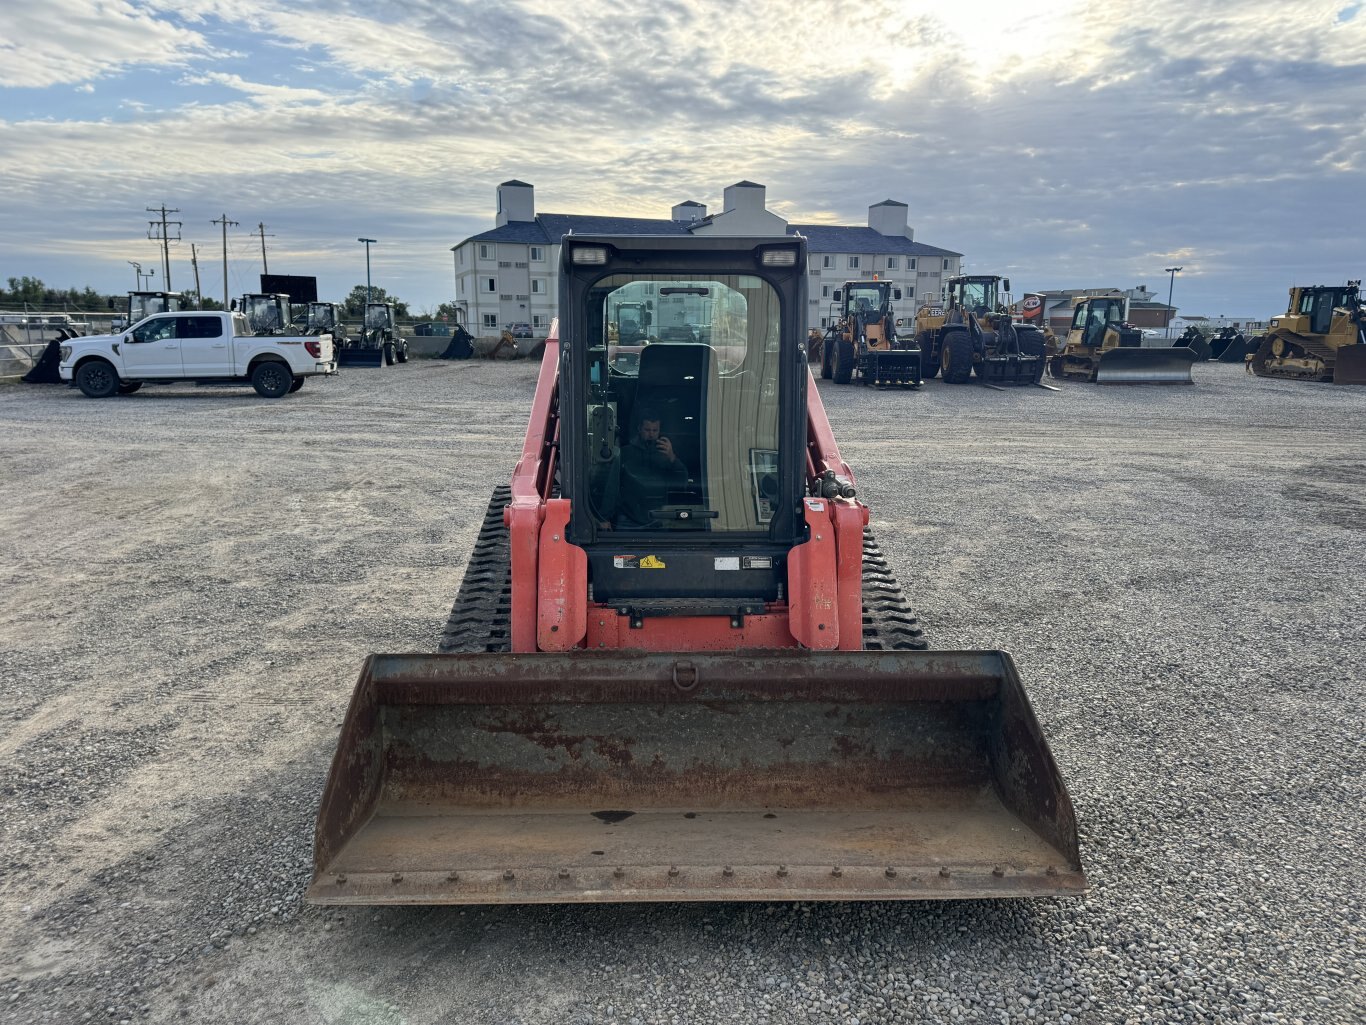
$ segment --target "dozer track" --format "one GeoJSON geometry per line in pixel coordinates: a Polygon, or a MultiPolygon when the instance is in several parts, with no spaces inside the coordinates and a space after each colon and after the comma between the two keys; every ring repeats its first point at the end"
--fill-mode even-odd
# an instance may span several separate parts
{"type": "MultiPolygon", "coordinates": [[[[511,593],[509,539],[501,513],[510,500],[509,486],[495,487],[463,579],[438,646],[440,653],[510,652],[511,593]]],[[[923,628],[889,566],[870,528],[864,527],[862,573],[863,588],[863,648],[870,650],[920,650],[929,647],[923,628]]]]}

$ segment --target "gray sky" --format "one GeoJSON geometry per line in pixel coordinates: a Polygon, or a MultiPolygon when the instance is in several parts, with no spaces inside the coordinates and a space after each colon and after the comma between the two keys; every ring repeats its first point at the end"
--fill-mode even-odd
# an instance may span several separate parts
{"type": "Polygon", "coordinates": [[[264,220],[272,272],[317,275],[322,293],[338,298],[366,276],[362,236],[372,237],[372,279],[421,310],[452,296],[450,245],[493,224],[495,185],[512,177],[534,183],[540,211],[665,217],[673,203],[692,198],[718,211],[723,187],[744,178],[766,184],[770,208],[792,221],[866,224],[867,206],[887,198],[908,202],[917,240],[965,253],[968,272],[1009,274],[1016,289],[1147,285],[1166,299],[1168,266],[1182,265],[1173,300],[1185,314],[1264,315],[1282,311],[1290,284],[1336,283],[1363,276],[1366,163],[1366,19],[1361,0],[1297,3],[960,0],[956,3],[655,0],[468,2],[450,0],[43,0],[0,10],[0,278],[32,273],[53,286],[133,287],[132,260],[159,267],[159,248],[147,239],[147,206],[179,207],[184,241],[172,253],[172,286],[191,287],[190,242],[197,243],[205,293],[222,292],[220,214],[242,223],[229,231],[229,291],[255,288],[260,246],[248,233],[264,220]]]}

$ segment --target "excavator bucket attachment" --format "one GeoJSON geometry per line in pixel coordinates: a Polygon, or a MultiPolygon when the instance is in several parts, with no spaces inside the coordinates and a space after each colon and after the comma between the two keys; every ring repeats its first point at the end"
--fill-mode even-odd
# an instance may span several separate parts
{"type": "Polygon", "coordinates": [[[371,655],[351,701],[317,821],[313,880],[306,898],[318,904],[457,904],[741,900],[939,899],[1078,894],[1085,889],[1073,807],[1009,656],[999,652],[655,653],[590,651],[567,654],[371,655]]]}
{"type": "Polygon", "coordinates": [[[1126,384],[1150,383],[1173,384],[1193,384],[1192,367],[1198,356],[1194,349],[1187,347],[1159,348],[1133,347],[1117,347],[1100,353],[1095,381],[1101,384],[1119,383],[1126,384]]]}
{"type": "Polygon", "coordinates": [[[1354,344],[1339,347],[1336,351],[1333,372],[1333,380],[1334,384],[1366,385],[1366,344],[1354,344]]]}

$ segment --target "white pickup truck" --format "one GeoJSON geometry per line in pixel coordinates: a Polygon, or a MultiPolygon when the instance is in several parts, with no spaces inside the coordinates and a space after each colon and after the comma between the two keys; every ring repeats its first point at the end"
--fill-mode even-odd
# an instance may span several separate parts
{"type": "Polygon", "coordinates": [[[300,389],[307,377],[336,373],[336,362],[331,334],[305,336],[253,335],[243,314],[234,312],[180,311],[157,314],[146,318],[121,334],[78,336],[62,343],[59,375],[63,381],[72,382],[88,397],[99,398],[135,392],[145,383],[165,383],[174,381],[233,382],[252,385],[262,397],[277,398],[300,389]]]}

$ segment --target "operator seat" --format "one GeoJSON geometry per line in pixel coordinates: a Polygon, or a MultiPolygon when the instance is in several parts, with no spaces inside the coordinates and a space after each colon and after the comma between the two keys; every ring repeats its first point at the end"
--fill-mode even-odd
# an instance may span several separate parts
{"type": "Polygon", "coordinates": [[[702,456],[705,446],[705,413],[717,371],[715,352],[708,344],[659,342],[645,347],[640,352],[637,382],[630,417],[623,419],[626,424],[636,424],[637,410],[652,409],[660,415],[661,434],[670,439],[675,453],[688,469],[690,477],[697,478],[702,474],[702,456]]]}

